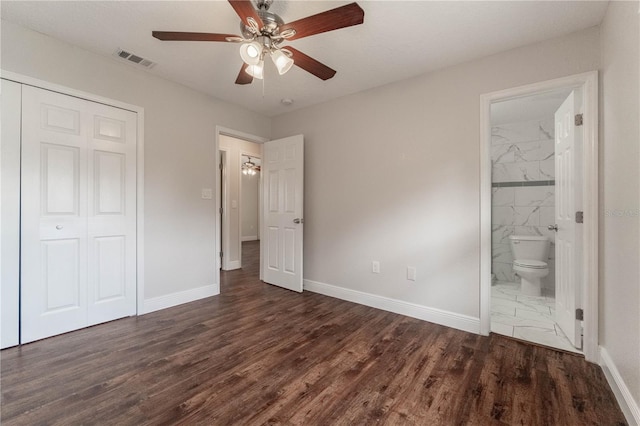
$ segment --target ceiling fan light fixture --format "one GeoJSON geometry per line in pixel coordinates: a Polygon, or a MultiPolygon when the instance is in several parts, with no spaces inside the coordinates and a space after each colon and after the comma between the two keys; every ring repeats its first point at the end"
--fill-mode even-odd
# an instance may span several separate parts
{"type": "Polygon", "coordinates": [[[246,67],[246,72],[253,77],[257,79],[263,79],[264,75],[264,61],[259,61],[258,63],[254,65],[250,65],[246,67]]]}
{"type": "Polygon", "coordinates": [[[261,59],[263,46],[257,41],[241,44],[240,51],[240,55],[242,59],[246,64],[251,65],[257,65],[261,59]]]}
{"type": "Polygon", "coordinates": [[[294,60],[280,50],[277,50],[271,53],[271,58],[277,69],[280,75],[282,75],[289,71],[294,64],[294,60]]]}

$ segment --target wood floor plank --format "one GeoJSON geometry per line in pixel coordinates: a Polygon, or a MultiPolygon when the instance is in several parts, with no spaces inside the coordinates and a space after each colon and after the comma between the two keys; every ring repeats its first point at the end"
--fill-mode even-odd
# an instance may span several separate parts
{"type": "Polygon", "coordinates": [[[258,281],[258,243],[243,243],[243,269],[222,273],[221,295],[146,315],[115,321],[0,352],[2,397],[0,416],[3,425],[47,424],[154,425],[263,425],[345,425],[376,424],[399,425],[622,425],[626,423],[600,368],[578,356],[495,335],[484,337],[308,292],[298,294],[258,281]]]}

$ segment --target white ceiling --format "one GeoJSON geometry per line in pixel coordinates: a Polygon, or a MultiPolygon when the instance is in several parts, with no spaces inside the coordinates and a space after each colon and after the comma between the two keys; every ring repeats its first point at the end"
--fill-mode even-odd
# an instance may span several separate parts
{"type": "MultiPolygon", "coordinates": [[[[49,1],[39,2],[2,0],[1,5],[2,18],[102,55],[111,56],[118,47],[158,63],[149,72],[269,116],[275,115],[421,74],[430,71],[598,25],[606,12],[607,1],[470,1],[358,1],[365,12],[364,24],[294,41],[290,45],[339,71],[333,79],[323,81],[296,67],[283,76],[278,76],[273,64],[266,64],[266,79],[247,86],[233,84],[241,65],[237,44],[201,42],[163,42],[151,37],[151,30],[230,33],[239,34],[239,19],[227,1],[49,1]],[[291,98],[296,102],[289,107],[281,104],[282,98],[291,98]]],[[[344,1],[297,1],[275,0],[271,10],[288,22],[349,3],[344,1]]]]}

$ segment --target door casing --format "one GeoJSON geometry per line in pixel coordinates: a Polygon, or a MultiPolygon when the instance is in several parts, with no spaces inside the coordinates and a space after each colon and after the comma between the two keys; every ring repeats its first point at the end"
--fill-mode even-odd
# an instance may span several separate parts
{"type": "Polygon", "coordinates": [[[599,363],[598,334],[598,151],[598,71],[584,73],[484,94],[480,98],[480,260],[480,334],[489,336],[490,330],[491,277],[491,119],[490,107],[493,102],[508,100],[563,88],[581,88],[584,98],[583,144],[582,164],[584,177],[582,185],[584,218],[582,259],[583,293],[581,304],[584,310],[584,344],[583,349],[586,360],[595,363],[599,363]]]}

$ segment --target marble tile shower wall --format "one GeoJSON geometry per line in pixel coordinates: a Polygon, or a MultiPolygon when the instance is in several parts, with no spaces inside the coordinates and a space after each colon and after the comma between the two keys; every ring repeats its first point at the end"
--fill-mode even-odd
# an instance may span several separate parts
{"type": "Polygon", "coordinates": [[[512,270],[513,259],[508,240],[509,235],[547,235],[552,241],[549,260],[550,274],[543,279],[543,285],[547,293],[553,293],[555,287],[554,232],[548,230],[547,226],[554,223],[554,208],[555,194],[554,187],[547,182],[555,179],[554,149],[554,118],[549,119],[509,124],[492,127],[492,180],[494,184],[492,196],[492,270],[498,281],[515,282],[516,278],[512,270]]]}

